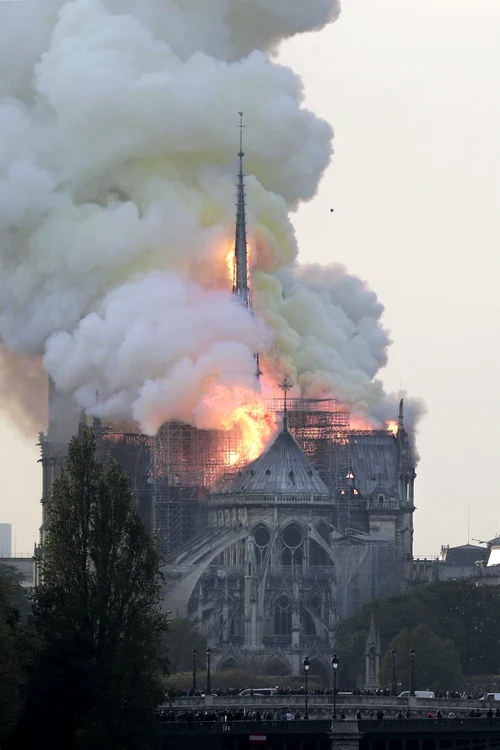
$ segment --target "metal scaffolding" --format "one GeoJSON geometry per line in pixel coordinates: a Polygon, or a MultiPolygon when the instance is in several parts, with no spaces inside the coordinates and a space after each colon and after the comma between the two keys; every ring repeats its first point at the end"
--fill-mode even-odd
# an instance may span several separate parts
{"type": "MultiPolygon", "coordinates": [[[[349,467],[348,450],[348,439],[350,420],[349,412],[341,407],[336,399],[287,399],[288,426],[304,453],[319,472],[323,480],[332,492],[336,494],[344,487],[349,467]]],[[[277,413],[283,413],[283,399],[274,399],[265,403],[268,409],[277,413]]]]}
{"type": "Polygon", "coordinates": [[[163,425],[156,436],[150,437],[129,429],[107,428],[103,430],[103,439],[107,450],[121,465],[130,477],[138,508],[150,531],[158,536],[162,553],[169,554],[194,535],[205,519],[206,513],[205,500],[209,489],[216,485],[228,472],[231,477],[246,460],[241,433],[236,429],[228,431],[201,430],[180,421],[172,421],[163,425]]]}
{"type": "MultiPolygon", "coordinates": [[[[131,478],[139,509],[150,529],[158,535],[162,551],[168,555],[193,536],[206,520],[206,499],[210,490],[224,482],[230,481],[248,461],[241,432],[236,428],[228,431],[216,430],[203,430],[179,421],[171,421],[163,425],[156,436],[150,437],[131,430],[108,429],[103,432],[106,445],[131,478]]],[[[349,427],[350,414],[333,399],[287,399],[288,426],[303,451],[316,468],[331,491],[336,507],[336,527],[348,537],[356,523],[359,499],[351,477],[349,438],[358,434],[373,434],[378,431],[351,431],[349,427]]],[[[283,397],[268,401],[265,405],[269,412],[279,415],[283,414],[283,397]]]]}

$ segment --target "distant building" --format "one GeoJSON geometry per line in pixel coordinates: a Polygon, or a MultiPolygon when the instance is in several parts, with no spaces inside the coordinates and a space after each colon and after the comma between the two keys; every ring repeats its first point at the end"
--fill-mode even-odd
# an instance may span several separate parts
{"type": "Polygon", "coordinates": [[[472,579],[477,580],[478,584],[496,585],[500,583],[500,537],[496,537],[484,546],[466,544],[454,547],[447,545],[441,547],[441,554],[435,558],[414,559],[412,569],[411,582],[414,586],[423,585],[439,580],[444,581],[449,580],[472,579]]]}
{"type": "Polygon", "coordinates": [[[0,523],[0,557],[10,557],[12,553],[12,528],[11,524],[7,523],[0,523]]]}

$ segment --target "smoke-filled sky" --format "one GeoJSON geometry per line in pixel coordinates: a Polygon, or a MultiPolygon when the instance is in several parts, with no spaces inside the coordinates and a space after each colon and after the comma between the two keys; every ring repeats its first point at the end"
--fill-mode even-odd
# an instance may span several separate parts
{"type": "MultiPolygon", "coordinates": [[[[241,108],[247,113],[246,143],[250,221],[255,226],[253,257],[263,322],[257,333],[246,320],[237,326],[250,372],[253,334],[269,347],[273,367],[289,371],[309,393],[331,382],[342,399],[371,413],[385,404],[381,386],[371,380],[386,360],[387,328],[393,341],[383,378],[386,391],[404,390],[425,400],[430,412],[421,424],[415,552],[435,555],[441,542],[466,542],[468,503],[472,504],[471,533],[485,539],[496,531],[497,505],[479,467],[492,461],[493,440],[482,437],[493,426],[495,362],[495,309],[493,251],[498,119],[495,91],[499,69],[494,45],[500,22],[496,4],[479,1],[472,17],[467,3],[436,0],[431,12],[392,0],[353,0],[333,26],[286,42],[279,59],[304,78],[307,107],[334,126],[336,154],[316,198],[293,215],[302,263],[342,263],[350,274],[366,279],[378,298],[341,270],[292,269],[296,248],[285,211],[310,198],[329,156],[330,127],[300,110],[300,87],[287,70],[271,67],[257,47],[268,50],[277,37],[322,24],[334,9],[334,2],[298,3],[229,3],[233,14],[225,28],[217,24],[217,10],[228,4],[213,1],[213,24],[195,13],[200,2],[182,3],[193,12],[189,35],[180,32],[181,13],[171,25],[154,23],[156,43],[145,33],[155,19],[154,1],[141,4],[141,18],[111,19],[97,2],[70,3],[36,72],[36,112],[9,101],[6,121],[13,139],[2,138],[0,201],[0,232],[8,228],[0,287],[2,334],[11,348],[41,354],[61,388],[76,389],[80,402],[86,406],[98,386],[103,403],[120,415],[124,409],[146,422],[169,397],[178,407],[180,400],[164,373],[182,365],[186,382],[199,383],[227,356],[224,378],[246,358],[226,342],[235,338],[225,311],[223,242],[230,238],[234,193],[235,123],[230,116],[241,108]],[[193,313],[182,300],[192,297],[192,284],[200,286],[197,297],[202,316],[212,310],[210,346],[201,358],[183,350],[175,362],[166,361],[161,334],[173,310],[186,312],[186,326],[193,325],[193,313]],[[143,352],[150,352],[152,372],[145,372],[143,352]],[[477,405],[489,396],[488,419],[477,405]],[[286,304],[281,303],[278,283],[287,290],[286,304]],[[130,364],[140,363],[143,371],[131,374],[130,364]],[[124,330],[135,334],[124,346],[124,330]],[[275,11],[263,22],[264,7],[275,11]],[[61,283],[68,294],[61,306],[61,283]],[[321,323],[331,334],[321,338],[321,323]]],[[[34,452],[15,444],[4,428],[5,452],[21,476],[2,478],[2,520],[14,522],[18,550],[30,548],[38,518],[39,473],[33,462],[34,452]]],[[[38,1],[29,25],[30,43],[21,47],[36,60],[49,44],[40,29],[54,28],[53,10],[63,3],[38,1]]],[[[12,66],[20,46],[11,32],[10,44],[0,44],[0,68],[25,102],[29,96],[29,67],[12,66]]],[[[7,387],[35,391],[37,362],[30,362],[26,382],[10,354],[7,387]]],[[[114,11],[138,5],[116,0],[104,4],[114,11]]]]}

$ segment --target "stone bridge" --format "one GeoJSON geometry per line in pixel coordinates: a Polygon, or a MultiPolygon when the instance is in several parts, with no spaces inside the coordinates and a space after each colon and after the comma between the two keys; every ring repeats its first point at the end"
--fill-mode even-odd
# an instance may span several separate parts
{"type": "Polygon", "coordinates": [[[243,721],[185,722],[161,723],[164,750],[246,750],[250,747],[259,747],[265,750],[500,750],[500,719],[456,719],[451,720],[413,719],[370,721],[341,721],[315,720],[247,722],[243,721]]]}
{"type": "MultiPolygon", "coordinates": [[[[353,718],[359,710],[365,718],[373,710],[383,710],[385,718],[395,718],[399,711],[406,711],[409,707],[414,717],[426,717],[430,710],[440,710],[445,718],[451,711],[461,717],[466,717],[472,709],[480,710],[484,717],[489,708],[495,712],[500,703],[466,699],[439,698],[431,699],[402,698],[379,696],[338,695],[336,703],[338,711],[344,711],[347,717],[353,718]]],[[[293,714],[297,711],[303,715],[305,702],[305,694],[294,694],[290,695],[260,696],[224,696],[184,697],[176,699],[165,709],[198,711],[209,710],[240,709],[252,711],[276,711],[285,706],[289,707],[293,714]]],[[[308,694],[308,713],[316,718],[327,718],[332,714],[333,695],[308,694]]]]}

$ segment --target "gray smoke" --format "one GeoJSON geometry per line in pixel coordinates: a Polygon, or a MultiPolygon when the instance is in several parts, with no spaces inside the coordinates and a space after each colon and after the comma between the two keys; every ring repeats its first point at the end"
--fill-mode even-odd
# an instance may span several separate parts
{"type": "Polygon", "coordinates": [[[8,356],[13,410],[25,403],[27,385],[25,359],[14,369],[12,355],[41,359],[60,393],[73,394],[78,405],[111,420],[136,419],[147,432],[154,432],[165,419],[181,418],[202,426],[228,425],[228,410],[238,408],[255,390],[253,352],[262,351],[268,382],[289,374],[304,395],[333,394],[356,413],[377,421],[392,407],[375,375],[386,361],[389,338],[381,323],[382,306],[364,284],[337,266],[326,269],[296,266],[297,246],[289,215],[301,202],[312,198],[332,153],[332,129],[302,106],[302,85],[296,74],[271,60],[282,39],[318,28],[338,17],[338,0],[79,0],[29,0],[0,4],[0,69],[10,72],[0,80],[0,334],[8,356]],[[231,303],[229,259],[234,228],[236,112],[244,110],[250,256],[257,320],[231,303]],[[227,393],[222,411],[213,393],[227,393]]]}

